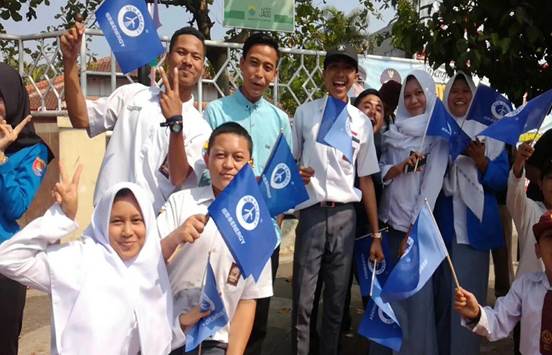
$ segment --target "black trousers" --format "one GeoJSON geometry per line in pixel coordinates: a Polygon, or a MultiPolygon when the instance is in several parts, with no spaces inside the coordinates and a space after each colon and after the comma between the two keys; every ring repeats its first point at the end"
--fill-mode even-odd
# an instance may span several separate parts
{"type": "MultiPolygon", "coordinates": [[[[267,332],[270,303],[270,296],[269,298],[257,299],[254,323],[252,329],[246,349],[245,354],[250,355],[260,355],[262,352],[262,344],[266,336],[267,332]]],[[[274,251],[271,257],[272,276],[273,286],[279,264],[279,257],[280,247],[278,246],[274,251]]]]}
{"type": "Polygon", "coordinates": [[[18,343],[23,321],[23,314],[26,298],[26,287],[0,274],[0,355],[18,355],[18,343]]]}

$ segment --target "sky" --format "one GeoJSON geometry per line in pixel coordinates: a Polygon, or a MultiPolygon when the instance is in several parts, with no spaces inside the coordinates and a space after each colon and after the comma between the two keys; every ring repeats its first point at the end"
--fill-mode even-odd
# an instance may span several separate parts
{"type": "MultiPolygon", "coordinates": [[[[59,12],[59,8],[63,6],[67,0],[50,0],[51,5],[47,6],[43,4],[37,9],[38,19],[28,22],[25,20],[19,22],[9,21],[3,21],[3,24],[8,34],[31,34],[45,31],[47,26],[51,24],[59,24],[58,20],[54,19],[55,14],[59,12]]],[[[182,7],[170,7],[160,6],[160,15],[162,26],[158,29],[161,36],[170,36],[177,29],[186,25],[191,15],[182,7]]],[[[223,0],[215,0],[210,10],[212,20],[215,22],[212,35],[213,39],[218,40],[223,39],[225,31],[222,25],[223,19],[223,0]]],[[[374,32],[385,26],[394,15],[395,11],[391,9],[382,12],[383,19],[379,20],[374,17],[370,18],[368,28],[369,32],[374,32]]],[[[358,0],[325,0],[327,6],[333,6],[342,11],[348,13],[359,5],[358,0]]],[[[313,0],[315,5],[323,6],[323,0],[313,0]]],[[[26,8],[25,3],[22,8],[26,8]]]]}
{"type": "MultiPolygon", "coordinates": [[[[11,21],[3,21],[3,24],[8,34],[18,35],[35,34],[46,30],[48,25],[57,25],[61,23],[59,20],[55,20],[54,16],[60,12],[60,8],[65,4],[67,0],[50,0],[50,6],[40,5],[37,10],[38,19],[28,22],[25,19],[19,22],[11,21]]],[[[162,25],[158,30],[159,35],[169,38],[175,30],[187,25],[192,16],[186,11],[184,7],[172,7],[160,6],[160,20],[162,25]]],[[[215,23],[212,32],[212,40],[223,40],[227,28],[222,27],[223,19],[223,8],[224,0],[215,0],[210,9],[211,18],[215,23]]],[[[324,5],[324,0],[313,0],[315,6],[332,6],[346,13],[347,13],[359,6],[359,0],[326,0],[324,5]]],[[[372,16],[369,20],[368,31],[375,32],[385,26],[395,15],[394,9],[388,9],[382,12],[382,18],[378,19],[372,16]]],[[[109,55],[108,45],[104,38],[94,36],[89,47],[96,58],[109,55]]],[[[37,41],[29,41],[24,44],[26,48],[36,49],[37,41]]],[[[26,4],[23,4],[24,11],[26,11],[26,4]]]]}

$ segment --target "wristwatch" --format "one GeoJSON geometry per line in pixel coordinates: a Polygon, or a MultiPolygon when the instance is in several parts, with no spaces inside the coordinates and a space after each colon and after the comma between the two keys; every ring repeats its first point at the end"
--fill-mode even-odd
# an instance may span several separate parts
{"type": "Polygon", "coordinates": [[[176,115],[169,118],[164,122],[159,125],[162,127],[169,127],[171,132],[177,134],[181,132],[183,127],[182,116],[180,115],[176,115]]]}

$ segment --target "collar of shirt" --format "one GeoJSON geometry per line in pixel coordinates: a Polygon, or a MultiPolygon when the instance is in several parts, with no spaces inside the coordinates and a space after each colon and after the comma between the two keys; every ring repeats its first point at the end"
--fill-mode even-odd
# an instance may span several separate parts
{"type": "Polygon", "coordinates": [[[238,103],[249,109],[254,110],[255,110],[263,106],[266,102],[264,98],[265,97],[262,97],[257,101],[254,103],[250,101],[250,100],[246,98],[242,91],[242,90],[241,86],[235,93],[238,103]]]}
{"type": "Polygon", "coordinates": [[[552,290],[552,287],[545,272],[536,272],[532,273],[529,273],[528,276],[529,279],[534,282],[540,284],[547,290],[552,290]]]}
{"type": "Polygon", "coordinates": [[[192,194],[196,196],[193,197],[198,205],[206,204],[207,202],[208,206],[215,198],[212,185],[210,183],[209,185],[197,188],[192,190],[192,194]]]}

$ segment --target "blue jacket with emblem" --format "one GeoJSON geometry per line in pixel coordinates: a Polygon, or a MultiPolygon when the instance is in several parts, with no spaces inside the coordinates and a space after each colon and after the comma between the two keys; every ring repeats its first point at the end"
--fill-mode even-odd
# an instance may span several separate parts
{"type": "MultiPolygon", "coordinates": [[[[468,239],[471,246],[475,249],[485,251],[502,247],[505,243],[504,237],[504,233],[500,217],[498,204],[496,196],[499,192],[506,189],[508,176],[509,166],[508,157],[505,150],[499,156],[489,162],[486,172],[483,174],[479,173],[479,180],[483,187],[484,191],[484,205],[482,221],[480,222],[470,209],[466,207],[466,219],[468,239]]],[[[448,246],[455,236],[454,227],[454,216],[452,202],[452,197],[448,197],[441,191],[435,206],[434,214],[444,239],[448,246]]]]}
{"type": "Polygon", "coordinates": [[[16,221],[26,212],[37,192],[46,172],[48,159],[48,149],[46,145],[40,143],[22,149],[12,154],[8,154],[8,161],[0,166],[0,243],[8,239],[21,229],[16,221]]]}

